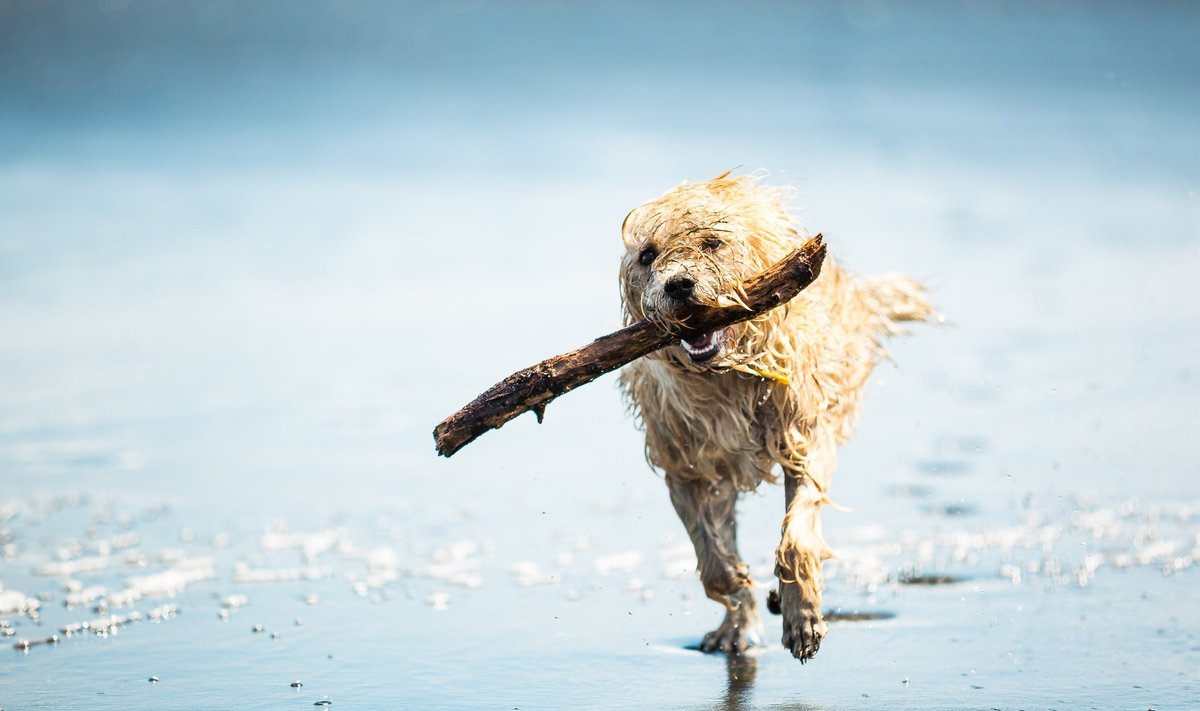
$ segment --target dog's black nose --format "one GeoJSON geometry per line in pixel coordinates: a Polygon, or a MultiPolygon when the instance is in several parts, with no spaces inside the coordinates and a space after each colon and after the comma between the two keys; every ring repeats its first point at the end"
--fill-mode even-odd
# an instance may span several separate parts
{"type": "Polygon", "coordinates": [[[677,275],[669,279],[665,285],[665,292],[667,296],[673,300],[681,302],[689,300],[692,296],[695,283],[691,278],[685,275],[677,275]]]}

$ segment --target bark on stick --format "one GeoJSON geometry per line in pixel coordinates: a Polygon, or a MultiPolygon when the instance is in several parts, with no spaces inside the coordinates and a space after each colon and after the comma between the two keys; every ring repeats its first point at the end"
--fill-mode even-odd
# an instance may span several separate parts
{"type": "Polygon", "coordinates": [[[555,398],[641,357],[685,338],[691,338],[747,320],[791,300],[819,276],[825,253],[823,237],[819,234],[764,272],[749,279],[742,286],[742,296],[746,306],[710,307],[698,305],[687,315],[685,328],[669,332],[657,323],[642,321],[602,337],[576,350],[550,358],[505,378],[439,424],[434,430],[436,449],[441,456],[449,457],[488,430],[495,429],[526,411],[533,411],[541,422],[546,405],[555,398]]]}

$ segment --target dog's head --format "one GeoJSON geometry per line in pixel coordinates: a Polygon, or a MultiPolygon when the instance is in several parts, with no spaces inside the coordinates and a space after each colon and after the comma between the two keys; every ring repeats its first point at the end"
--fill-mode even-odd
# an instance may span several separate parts
{"type": "MultiPolygon", "coordinates": [[[[759,185],[753,176],[730,176],[727,172],[706,182],[682,185],[632,210],[623,222],[622,235],[626,250],[621,267],[622,296],[627,322],[646,319],[669,326],[677,325],[689,304],[724,306],[735,302],[729,299],[744,280],[766,269],[798,246],[798,231],[785,207],[786,191],[759,185]]],[[[687,341],[653,355],[690,370],[719,370],[752,361],[763,348],[762,325],[746,322],[687,341]]]]}

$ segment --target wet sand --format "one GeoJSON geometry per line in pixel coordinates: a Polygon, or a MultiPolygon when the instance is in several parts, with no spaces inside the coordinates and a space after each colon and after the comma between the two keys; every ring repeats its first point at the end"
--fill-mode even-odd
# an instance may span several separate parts
{"type": "MultiPolygon", "coordinates": [[[[767,617],[768,646],[738,659],[703,655],[692,648],[701,632],[720,618],[699,590],[688,545],[659,505],[647,499],[573,512],[574,526],[514,526],[510,517],[534,514],[479,502],[380,507],[268,525],[193,525],[185,509],[74,496],[6,504],[3,527],[8,545],[3,633],[13,648],[5,672],[6,708],[66,708],[100,701],[128,708],[305,706],[327,699],[339,707],[412,706],[620,707],[629,703],[667,708],[898,708],[1187,707],[1197,691],[1194,673],[1200,642],[1190,620],[1195,565],[1200,559],[1200,503],[1151,505],[1129,500],[1110,508],[1092,500],[1027,501],[989,520],[924,516],[915,500],[906,527],[835,526],[830,536],[839,557],[829,565],[826,600],[831,630],[816,660],[801,668],[775,643],[779,618],[767,617]],[[1112,666],[1115,643],[1129,655],[1112,666]]],[[[770,579],[766,527],[744,543],[758,580],[770,579]]],[[[750,515],[771,507],[765,496],[745,507],[750,515]]]]}

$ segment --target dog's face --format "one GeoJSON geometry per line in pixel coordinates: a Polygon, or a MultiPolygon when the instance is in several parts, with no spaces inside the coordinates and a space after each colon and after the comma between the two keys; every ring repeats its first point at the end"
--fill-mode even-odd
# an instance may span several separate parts
{"type": "MultiPolygon", "coordinates": [[[[720,176],[704,183],[683,185],[631,211],[621,228],[626,251],[621,266],[622,297],[628,321],[647,320],[676,326],[689,305],[721,306],[731,303],[721,297],[733,294],[740,283],[783,257],[795,243],[796,232],[785,211],[779,191],[760,187],[752,178],[720,176]]],[[[742,323],[709,333],[660,352],[670,363],[691,370],[719,370],[741,363],[754,355],[753,330],[742,323]]]]}

